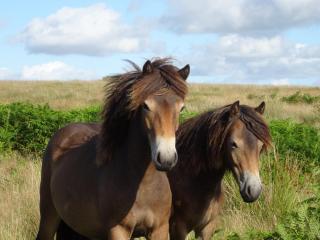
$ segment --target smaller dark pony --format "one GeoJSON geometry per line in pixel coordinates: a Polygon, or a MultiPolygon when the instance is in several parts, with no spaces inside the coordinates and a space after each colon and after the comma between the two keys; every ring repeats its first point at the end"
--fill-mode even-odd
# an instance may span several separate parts
{"type": "Polygon", "coordinates": [[[206,112],[188,120],[180,126],[177,135],[177,148],[179,156],[179,161],[176,167],[166,175],[168,175],[173,196],[173,214],[170,221],[170,237],[174,240],[184,240],[187,235],[190,231],[195,230],[196,235],[205,240],[211,239],[222,200],[222,180],[224,175],[227,170],[231,170],[235,178],[239,185],[241,195],[244,201],[249,202],[255,201],[261,193],[261,181],[259,175],[259,155],[271,145],[271,139],[269,127],[262,117],[265,107],[264,101],[256,109],[246,105],[239,105],[239,101],[234,103],[211,111],[206,112]]]}

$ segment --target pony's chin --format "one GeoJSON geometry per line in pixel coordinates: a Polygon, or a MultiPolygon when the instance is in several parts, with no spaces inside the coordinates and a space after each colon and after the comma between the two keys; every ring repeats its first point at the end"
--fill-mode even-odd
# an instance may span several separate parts
{"type": "Polygon", "coordinates": [[[242,198],[244,202],[248,203],[252,203],[256,201],[259,197],[259,195],[255,196],[257,197],[248,196],[245,194],[243,194],[240,192],[242,198]]]}
{"type": "Polygon", "coordinates": [[[164,166],[155,164],[156,169],[159,171],[161,171],[166,172],[171,170],[173,168],[170,166],[164,166]]]}
{"type": "Polygon", "coordinates": [[[254,199],[252,198],[253,199],[246,197],[242,196],[243,201],[247,203],[252,203],[256,201],[258,199],[254,199]]]}
{"type": "Polygon", "coordinates": [[[167,172],[171,170],[172,169],[161,167],[156,167],[157,170],[161,172],[167,172]]]}
{"type": "Polygon", "coordinates": [[[175,164],[161,164],[156,161],[153,161],[153,163],[158,171],[162,171],[165,172],[169,171],[173,168],[175,164]]]}

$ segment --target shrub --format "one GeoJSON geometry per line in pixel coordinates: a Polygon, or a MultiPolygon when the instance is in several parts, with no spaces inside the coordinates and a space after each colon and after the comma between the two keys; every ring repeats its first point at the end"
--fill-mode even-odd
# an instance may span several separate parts
{"type": "Polygon", "coordinates": [[[276,149],[280,156],[284,156],[290,154],[294,155],[296,157],[301,160],[306,159],[315,163],[320,163],[320,136],[319,131],[315,128],[309,125],[296,123],[290,120],[274,120],[270,122],[271,133],[276,149]]]}
{"type": "Polygon", "coordinates": [[[15,150],[23,152],[34,152],[39,153],[43,151],[49,139],[56,130],[71,122],[89,122],[96,121],[100,118],[98,116],[99,108],[97,107],[92,107],[80,110],[64,111],[56,111],[52,109],[47,105],[40,105],[36,106],[31,104],[23,103],[13,103],[6,105],[0,105],[0,151],[15,150]]]}
{"type": "Polygon", "coordinates": [[[320,96],[313,96],[307,93],[302,93],[299,91],[297,91],[297,92],[293,94],[282,98],[281,100],[288,103],[299,103],[312,104],[312,103],[320,101],[320,96]]]}
{"type": "MultiPolygon", "coordinates": [[[[100,120],[99,113],[101,109],[97,106],[93,106],[88,108],[68,111],[59,111],[51,109],[48,105],[34,105],[26,103],[11,103],[13,104],[0,105],[0,152],[13,150],[17,150],[23,152],[30,152],[41,153],[44,149],[49,139],[55,131],[69,123],[74,122],[95,122],[100,120]]],[[[289,154],[293,154],[301,159],[305,158],[315,162],[320,162],[320,136],[318,130],[311,126],[296,123],[290,120],[274,120],[270,122],[270,126],[274,142],[278,153],[282,156],[289,154]]],[[[180,119],[182,122],[189,118],[194,116],[198,113],[187,111],[182,111],[180,119]]]]}
{"type": "Polygon", "coordinates": [[[184,121],[197,115],[197,113],[195,112],[186,111],[182,111],[180,115],[180,123],[184,122],[184,121]]]}

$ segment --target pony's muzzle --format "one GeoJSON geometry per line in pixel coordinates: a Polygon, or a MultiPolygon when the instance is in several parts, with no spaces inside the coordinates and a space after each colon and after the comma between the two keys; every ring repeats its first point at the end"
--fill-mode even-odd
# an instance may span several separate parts
{"type": "Polygon", "coordinates": [[[260,194],[262,190],[262,186],[261,182],[260,177],[252,174],[248,172],[246,172],[241,176],[240,183],[240,192],[242,197],[244,201],[249,203],[252,202],[256,201],[260,195],[260,194]]]}
{"type": "Polygon", "coordinates": [[[161,156],[161,152],[158,152],[157,157],[155,163],[156,161],[156,166],[157,170],[162,171],[168,171],[172,169],[175,166],[177,162],[178,156],[176,152],[175,153],[172,158],[169,159],[165,158],[165,159],[161,156]]]}
{"type": "Polygon", "coordinates": [[[166,138],[158,137],[156,141],[157,142],[155,152],[153,159],[157,170],[164,171],[168,171],[172,169],[176,164],[178,160],[178,155],[175,146],[175,138],[166,138]]]}

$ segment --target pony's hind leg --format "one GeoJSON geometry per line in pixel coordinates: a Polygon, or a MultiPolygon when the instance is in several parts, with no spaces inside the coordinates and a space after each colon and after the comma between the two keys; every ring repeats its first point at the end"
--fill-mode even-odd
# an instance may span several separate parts
{"type": "MultiPolygon", "coordinates": [[[[39,229],[36,240],[53,240],[61,219],[60,218],[53,207],[54,206],[42,206],[44,207],[40,207],[40,216],[41,214],[40,220],[40,224],[39,229]]],[[[44,204],[39,204],[42,205],[44,204]]]]}
{"type": "Polygon", "coordinates": [[[37,240],[53,240],[58,227],[61,220],[53,204],[50,191],[50,187],[46,188],[43,185],[44,182],[41,182],[40,193],[40,224],[38,234],[37,236],[37,240]]]}
{"type": "Polygon", "coordinates": [[[60,218],[55,208],[52,200],[50,184],[51,176],[51,169],[50,164],[51,158],[48,149],[47,149],[44,157],[42,163],[41,181],[40,186],[40,222],[39,229],[36,240],[53,240],[56,232],[58,228],[60,222],[60,218]]]}

